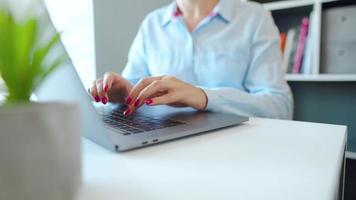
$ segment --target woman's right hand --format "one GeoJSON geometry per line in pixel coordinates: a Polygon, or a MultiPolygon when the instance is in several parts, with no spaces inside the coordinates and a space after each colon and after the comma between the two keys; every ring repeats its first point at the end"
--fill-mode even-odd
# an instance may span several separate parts
{"type": "Polygon", "coordinates": [[[129,81],[125,79],[120,75],[116,73],[110,72],[106,72],[103,78],[95,80],[92,85],[88,90],[91,95],[96,102],[101,102],[105,104],[109,102],[118,103],[125,103],[125,99],[131,90],[133,86],[129,81]]]}

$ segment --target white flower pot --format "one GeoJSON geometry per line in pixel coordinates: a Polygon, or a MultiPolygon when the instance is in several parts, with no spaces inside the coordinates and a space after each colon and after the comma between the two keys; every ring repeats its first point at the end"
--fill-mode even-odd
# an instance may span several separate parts
{"type": "Polygon", "coordinates": [[[81,177],[80,133],[79,108],[74,105],[53,103],[33,103],[26,105],[18,105],[11,107],[0,107],[0,200],[73,200],[80,183],[81,177]]]}

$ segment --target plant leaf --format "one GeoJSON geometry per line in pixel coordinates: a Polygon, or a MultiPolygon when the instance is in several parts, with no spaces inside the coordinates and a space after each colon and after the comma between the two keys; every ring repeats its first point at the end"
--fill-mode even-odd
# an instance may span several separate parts
{"type": "Polygon", "coordinates": [[[50,41],[42,47],[38,48],[34,53],[33,64],[33,66],[37,67],[42,65],[44,61],[44,60],[48,54],[51,49],[60,41],[60,35],[61,34],[57,33],[50,39],[50,41]]]}
{"type": "MultiPolygon", "coordinates": [[[[55,46],[60,42],[60,33],[54,33],[47,42],[40,46],[40,40],[44,38],[44,34],[39,29],[40,18],[29,17],[22,21],[17,21],[9,10],[2,9],[0,4],[0,74],[4,81],[8,89],[9,95],[6,100],[9,102],[24,102],[28,101],[33,90],[51,73],[61,65],[64,59],[61,54],[58,56],[54,57],[50,55],[55,46]]],[[[55,54],[59,54],[56,51],[55,54]]]]}
{"type": "Polygon", "coordinates": [[[59,67],[61,66],[61,65],[64,61],[65,57],[64,57],[56,59],[49,67],[47,67],[43,72],[36,83],[34,84],[34,88],[32,89],[35,89],[41,82],[45,80],[45,78],[59,67]]]}

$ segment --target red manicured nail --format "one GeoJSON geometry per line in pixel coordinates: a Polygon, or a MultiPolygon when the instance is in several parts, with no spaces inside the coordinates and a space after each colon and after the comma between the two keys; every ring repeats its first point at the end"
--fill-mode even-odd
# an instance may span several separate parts
{"type": "Polygon", "coordinates": [[[130,104],[132,100],[132,99],[129,95],[126,99],[126,104],[130,104]]]}
{"type": "Polygon", "coordinates": [[[95,96],[95,100],[96,102],[100,102],[100,100],[99,96],[95,96]]]}
{"type": "Polygon", "coordinates": [[[138,99],[136,99],[134,103],[135,108],[136,107],[140,104],[140,100],[138,99]]]}
{"type": "Polygon", "coordinates": [[[154,102],[153,101],[152,99],[147,99],[145,102],[145,104],[150,105],[154,102]]]}
{"type": "Polygon", "coordinates": [[[131,111],[130,108],[127,108],[124,112],[123,114],[126,116],[129,115],[131,111]]]}
{"type": "Polygon", "coordinates": [[[104,92],[108,92],[108,85],[106,83],[104,86],[104,92]]]}
{"type": "Polygon", "coordinates": [[[103,97],[102,99],[102,103],[105,104],[107,104],[108,100],[106,97],[103,97]]]}

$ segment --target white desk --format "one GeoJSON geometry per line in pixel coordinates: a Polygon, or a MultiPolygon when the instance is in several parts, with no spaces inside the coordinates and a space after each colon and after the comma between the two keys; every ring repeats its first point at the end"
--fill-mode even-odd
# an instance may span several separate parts
{"type": "Polygon", "coordinates": [[[326,200],[337,199],[339,187],[339,180],[343,163],[347,128],[342,126],[261,119],[252,119],[244,125],[185,139],[124,153],[116,154],[108,151],[86,140],[83,142],[84,156],[83,160],[84,170],[84,183],[77,200],[124,200],[141,199],[164,200],[182,200],[186,199],[197,200],[221,199],[246,200],[326,200]]]}

